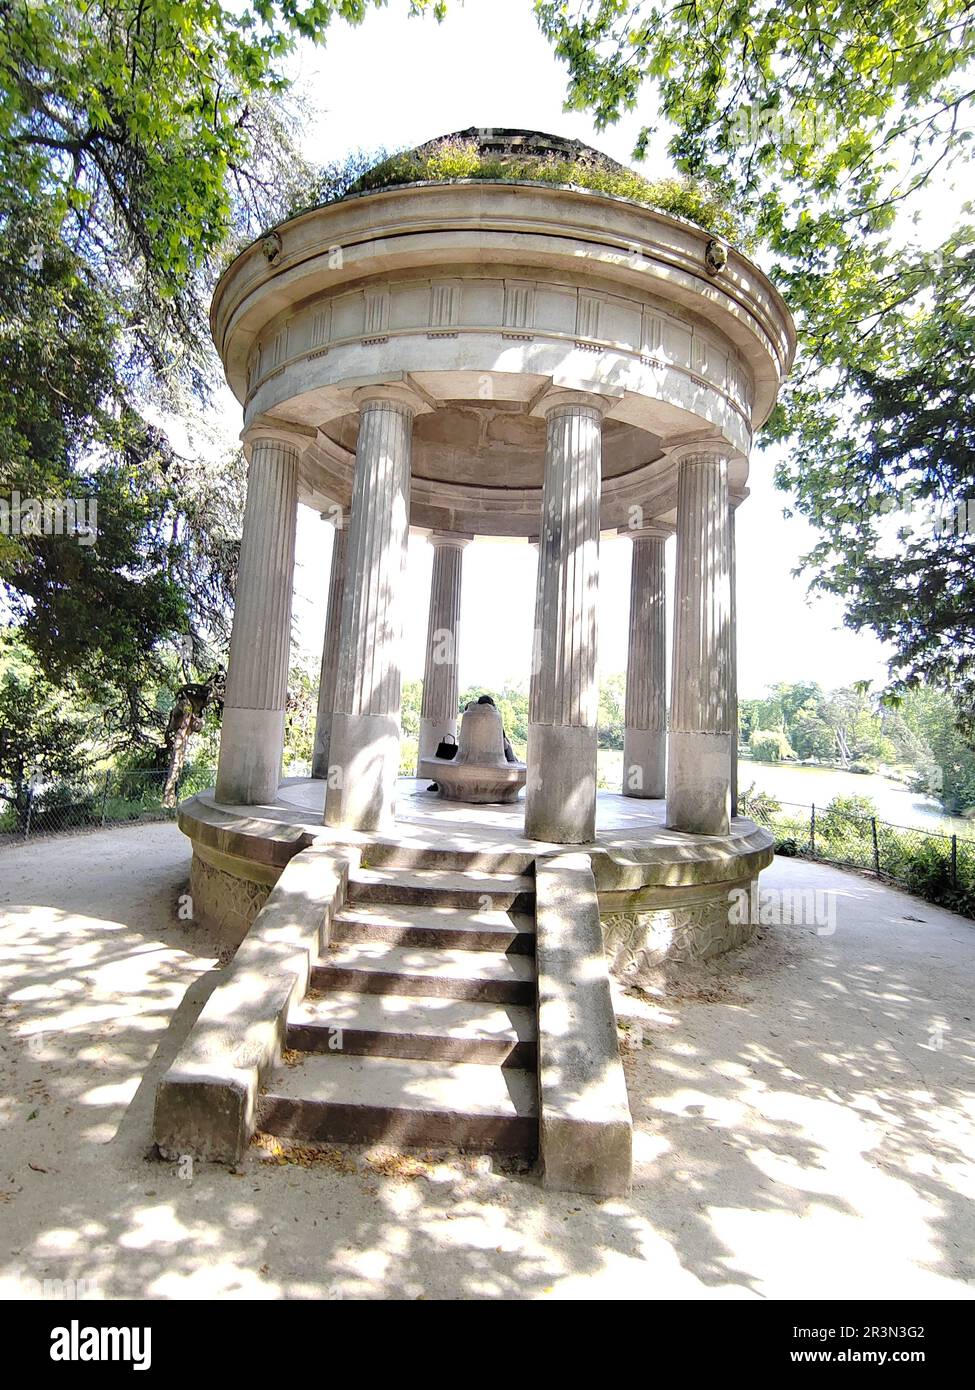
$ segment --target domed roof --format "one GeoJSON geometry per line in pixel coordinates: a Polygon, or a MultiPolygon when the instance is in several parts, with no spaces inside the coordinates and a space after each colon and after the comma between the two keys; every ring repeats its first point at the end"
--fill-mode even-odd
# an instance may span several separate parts
{"type": "Polygon", "coordinates": [[[537,131],[512,128],[491,128],[471,127],[466,129],[438,136],[414,148],[408,154],[425,157],[446,143],[475,144],[482,156],[503,160],[518,160],[549,157],[568,160],[582,160],[608,169],[623,170],[624,166],[601,151],[578,140],[537,131]]]}

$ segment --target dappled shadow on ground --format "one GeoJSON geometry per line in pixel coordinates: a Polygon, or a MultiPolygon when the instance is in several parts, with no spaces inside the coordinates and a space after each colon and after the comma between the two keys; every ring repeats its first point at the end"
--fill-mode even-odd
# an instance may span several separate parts
{"type": "Polygon", "coordinates": [[[69,889],[20,890],[3,926],[4,1040],[0,1063],[1,1292],[15,1293],[33,1279],[85,1280],[101,1297],[394,1297],[971,1296],[971,1195],[974,929],[958,918],[857,878],[812,864],[778,865],[766,881],[813,883],[837,892],[837,931],[828,937],[802,926],[766,927],[748,949],[653,996],[618,995],[628,1025],[625,1061],[636,1128],[636,1184],[631,1199],[605,1201],[545,1192],[533,1175],[495,1171],[481,1159],[408,1162],[331,1149],[309,1166],[248,1158],[238,1171],[162,1163],[148,1157],[153,1090],[218,975],[204,942],[172,918],[172,902],[185,875],[185,852],[177,841],[124,890],[114,891],[111,914],[99,915],[97,879],[112,877],[111,860],[69,889]],[[167,908],[149,921],[148,904],[166,890],[167,908]]]}
{"type": "Polygon", "coordinates": [[[623,1003],[637,1044],[624,1053],[634,1120],[646,1138],[637,1180],[653,1193],[654,1222],[681,1252],[683,1265],[706,1284],[722,1285],[730,1276],[761,1293],[781,1296],[783,1280],[795,1296],[875,1295],[879,1287],[912,1288],[932,1296],[964,1296],[972,1278],[972,1096],[975,1067],[970,986],[975,967],[975,929],[963,920],[861,879],[816,866],[779,864],[762,883],[817,885],[836,894],[836,931],[819,936],[815,926],[764,926],[751,946],[653,999],[630,996],[623,1003]]]}

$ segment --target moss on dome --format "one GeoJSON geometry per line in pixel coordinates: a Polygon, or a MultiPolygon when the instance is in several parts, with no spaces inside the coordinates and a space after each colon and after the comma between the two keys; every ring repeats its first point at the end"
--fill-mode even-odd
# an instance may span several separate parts
{"type": "Polygon", "coordinates": [[[292,215],[350,197],[408,184],[457,181],[520,182],[582,188],[629,201],[692,222],[720,238],[740,242],[744,239],[739,221],[711,187],[679,176],[650,180],[581,142],[524,131],[471,130],[447,135],[410,150],[369,156],[357,154],[340,164],[323,169],[316,184],[292,215]]]}

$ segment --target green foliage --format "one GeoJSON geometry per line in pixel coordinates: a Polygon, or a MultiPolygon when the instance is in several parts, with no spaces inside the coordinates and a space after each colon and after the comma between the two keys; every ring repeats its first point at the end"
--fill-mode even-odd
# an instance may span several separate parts
{"type": "Polygon", "coordinates": [[[625,676],[621,674],[607,676],[600,682],[598,714],[598,747],[608,749],[622,750],[624,746],[625,720],[625,676]]]}
{"type": "Polygon", "coordinates": [[[61,694],[30,665],[21,649],[7,637],[0,642],[0,799],[10,807],[19,827],[26,822],[32,780],[39,785],[61,781],[73,782],[87,773],[86,728],[80,716],[66,705],[61,694]]]}
{"type": "Polygon", "coordinates": [[[921,897],[969,917],[975,917],[975,840],[957,839],[954,861],[951,838],[874,821],[874,803],[863,797],[835,797],[825,810],[816,812],[814,841],[810,809],[784,808],[773,801],[754,796],[752,787],[741,797],[743,811],[773,833],[775,852],[788,857],[804,856],[870,872],[877,872],[921,897]]]}
{"type": "Polygon", "coordinates": [[[750,739],[750,749],[753,757],[760,761],[773,762],[793,758],[795,755],[785,735],[779,730],[759,730],[752,732],[750,739]]]}
{"type": "Polygon", "coordinates": [[[422,680],[417,680],[403,681],[401,701],[401,724],[403,735],[418,741],[420,725],[422,697],[422,680]]]}
{"type": "Polygon", "coordinates": [[[70,828],[79,828],[97,823],[100,819],[101,811],[98,798],[88,786],[72,782],[63,782],[41,789],[34,797],[30,815],[30,833],[35,834],[54,832],[70,828]]]}
{"type": "Polygon", "coordinates": [[[916,848],[906,863],[903,881],[908,891],[953,910],[971,917],[975,916],[975,880],[955,883],[952,878],[950,848],[928,843],[916,848]]]}
{"type": "Polygon", "coordinates": [[[41,205],[13,209],[0,223],[0,497],[73,500],[96,525],[96,535],[84,539],[72,533],[0,536],[0,580],[5,585],[8,609],[47,677],[101,705],[108,725],[143,743],[164,727],[166,709],[154,707],[147,690],[171,674],[178,685],[189,676],[161,650],[168,644],[189,642],[189,662],[212,667],[225,647],[238,544],[244,467],[239,452],[217,463],[178,456],[163,432],[140,414],[142,373],[130,362],[123,323],[93,271],[61,237],[50,212],[41,205]]]}
{"type": "Polygon", "coordinates": [[[822,762],[830,761],[836,754],[836,734],[824,714],[820,701],[810,700],[795,712],[789,726],[789,737],[799,759],[813,759],[822,762]]]}
{"type": "Polygon", "coordinates": [[[868,825],[876,814],[876,806],[871,798],[857,795],[838,795],[831,800],[825,809],[817,813],[817,831],[826,835],[844,829],[846,823],[854,824],[859,830],[868,825]]]}
{"type": "Polygon", "coordinates": [[[285,771],[293,765],[311,764],[317,713],[318,675],[314,676],[303,666],[293,662],[290,670],[286,698],[284,751],[283,764],[285,771]]]}
{"type": "MultiPolygon", "coordinates": [[[[48,206],[85,264],[123,285],[132,306],[140,309],[129,321],[142,350],[159,365],[170,350],[181,363],[205,353],[205,298],[214,258],[235,230],[255,233],[283,209],[306,173],[290,139],[284,62],[298,37],[321,42],[334,16],[358,24],[368,11],[366,0],[257,0],[253,8],[207,0],[98,0],[84,4],[59,0],[7,0],[0,29],[0,208],[36,203],[48,206]]],[[[415,0],[414,10],[427,8],[426,0],[415,0]]]]}
{"type": "Polygon", "coordinates": [[[97,543],[82,547],[73,536],[0,537],[0,576],[8,609],[46,676],[94,704],[115,744],[134,741],[149,762],[164,754],[170,708],[187,683],[217,681],[225,651],[238,548],[243,469],[239,452],[214,464],[189,415],[207,401],[216,374],[206,309],[222,255],[235,236],[250,237],[281,216],[309,174],[294,145],[299,111],[289,95],[284,64],[298,37],[320,42],[334,17],[357,24],[368,11],[366,0],[260,0],[252,7],[209,0],[68,0],[8,0],[0,6],[0,497],[98,500],[97,543]],[[160,424],[178,411],[194,438],[189,458],[179,456],[160,424]]]}
{"type": "Polygon", "coordinates": [[[960,815],[969,814],[975,807],[975,753],[968,739],[959,732],[956,707],[948,696],[929,687],[921,686],[910,691],[887,716],[897,731],[903,726],[905,743],[909,740],[915,754],[910,760],[915,766],[912,789],[937,798],[947,812],[960,815]]]}
{"type": "Polygon", "coordinates": [[[293,205],[296,212],[355,193],[363,193],[404,184],[458,180],[513,181],[579,187],[644,205],[702,226],[721,237],[741,241],[743,230],[728,205],[706,183],[679,176],[650,181],[636,172],[593,157],[566,158],[553,155],[516,157],[487,154],[473,141],[445,138],[424,151],[378,152],[373,157],[358,151],[346,163],[328,166],[319,173],[313,200],[305,193],[293,205]]]}
{"type": "Polygon", "coordinates": [[[859,765],[868,771],[877,763],[911,762],[931,756],[926,744],[900,719],[893,719],[891,710],[869,692],[852,687],[825,694],[816,682],[781,683],[769,688],[768,695],[760,699],[739,699],[739,735],[747,740],[752,756],[773,761],[794,756],[804,760],[842,763],[853,771],[859,765]]]}
{"type": "MultiPolygon", "coordinates": [[[[965,728],[975,728],[975,660],[969,619],[975,603],[971,539],[935,537],[917,513],[927,503],[952,505],[971,496],[975,465],[972,342],[975,329],[975,227],[947,227],[933,249],[913,241],[908,219],[920,215],[936,179],[955,167],[959,182],[970,181],[975,15],[968,0],[881,0],[867,12],[853,0],[812,9],[802,0],[758,8],[749,4],[674,7],[621,0],[535,0],[539,23],[569,70],[568,106],[592,111],[599,127],[614,121],[651,87],[660,119],[674,128],[667,148],[683,174],[715,186],[744,220],[799,323],[799,358],[767,434],[791,445],[777,476],[824,539],[801,561],[815,585],[842,597],[851,627],[869,626],[894,648],[888,693],[898,695],[927,682],[954,693],[965,728]]],[[[644,152],[657,132],[646,126],[636,151],[644,152]]]]}
{"type": "Polygon", "coordinates": [[[897,291],[908,299],[909,315],[893,314],[876,332],[882,355],[849,374],[843,428],[835,429],[838,404],[832,392],[804,401],[800,432],[817,443],[800,458],[790,453],[778,469],[778,482],[794,491],[797,509],[822,530],[822,538],[803,559],[815,587],[843,599],[848,626],[871,628],[895,649],[889,694],[898,697],[924,683],[956,692],[960,716],[970,730],[975,729],[975,651],[969,618],[975,606],[975,530],[939,523],[975,493],[975,368],[970,347],[975,335],[975,228],[962,228],[934,253],[920,253],[897,275],[897,291]]]}
{"type": "Polygon", "coordinates": [[[739,791],[738,802],[740,814],[767,824],[777,815],[781,813],[782,807],[780,801],[770,794],[757,790],[756,784],[752,782],[749,787],[739,791]]]}

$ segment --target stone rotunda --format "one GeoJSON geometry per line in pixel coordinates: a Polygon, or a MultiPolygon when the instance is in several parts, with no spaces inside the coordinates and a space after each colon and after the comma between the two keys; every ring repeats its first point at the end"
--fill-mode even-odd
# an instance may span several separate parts
{"type": "MultiPolygon", "coordinates": [[[[478,178],[382,187],[298,215],[243,251],[221,278],[212,303],[212,331],[231,387],[243,406],[248,492],[216,788],[182,807],[181,824],[194,843],[194,893],[205,916],[246,925],[291,853],[322,837],[343,843],[443,833],[591,850],[607,938],[631,964],[664,919],[676,931],[690,912],[700,954],[732,944],[721,912],[730,885],[750,881],[772,854],[768,834],[735,815],[734,511],[747,495],[749,450],[792,360],[795,334],[786,304],[755,265],[700,227],[630,201],[578,187],[478,178]],[[523,655],[532,676],[524,800],[479,821],[477,807],[446,821],[434,795],[398,780],[404,575],[410,531],[425,535],[434,550],[420,752],[426,758],[459,721],[457,652],[443,660],[437,638],[458,629],[465,547],[485,537],[519,539],[538,548],[534,651],[523,655]],[[280,787],[297,503],[302,502],[335,524],[313,779],[280,787]],[[633,541],[623,786],[618,796],[596,795],[597,605],[600,538],[622,535],[633,541]],[[667,710],[664,551],[676,539],[671,699],[667,710]]],[[[461,136],[493,154],[605,158],[572,142],[528,132],[469,131],[461,136]]]]}
{"type": "MultiPolygon", "coordinates": [[[[607,1196],[626,1194],[632,1177],[632,1124],[609,973],[635,985],[747,941],[753,927],[740,901],[772,855],[771,834],[735,814],[734,508],[746,497],[749,449],[790,363],[795,339],[787,308],[757,267],[699,227],[616,196],[544,182],[482,177],[378,187],[296,216],[238,255],[215,290],[211,326],[232,388],[242,404],[249,477],[217,785],[180,806],[179,823],[193,842],[193,910],[238,948],[157,1089],[152,1135],[161,1155],[239,1162],[257,1131],[285,1140],[447,1147],[526,1159],[550,1188],[607,1196]],[[527,766],[511,767],[518,799],[501,805],[440,800],[423,779],[398,779],[404,576],[410,530],[426,535],[434,549],[419,769],[458,721],[457,637],[465,547],[496,537],[538,546],[527,766]],[[297,503],[331,517],[335,529],[313,778],[281,780],[297,503]],[[623,534],[633,544],[624,770],[620,793],[596,791],[599,538],[623,534]],[[667,709],[664,550],[672,533],[677,542],[671,696],[667,709]]],[[[599,160],[595,153],[533,132],[472,132],[461,137],[497,171],[539,172],[525,154],[599,160]]],[[[466,715],[465,769],[501,780],[506,764],[495,710],[466,715]]]]}

